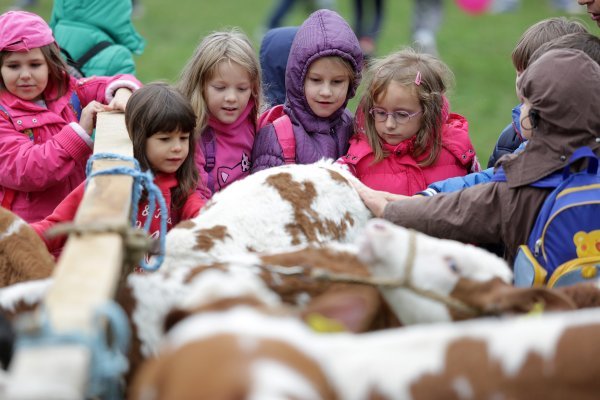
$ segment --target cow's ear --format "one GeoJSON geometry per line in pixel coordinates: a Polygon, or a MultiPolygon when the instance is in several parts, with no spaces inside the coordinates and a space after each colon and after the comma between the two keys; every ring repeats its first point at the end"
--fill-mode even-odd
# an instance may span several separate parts
{"type": "Polygon", "coordinates": [[[312,299],[302,314],[302,318],[314,329],[320,331],[336,331],[345,330],[357,333],[367,331],[372,324],[378,312],[381,305],[381,299],[376,288],[358,285],[341,289],[331,290],[312,299]]]}
{"type": "Polygon", "coordinates": [[[186,310],[177,308],[173,308],[166,316],[163,325],[163,332],[167,332],[175,325],[180,321],[187,317],[191,314],[190,310],[186,310]]]}
{"type": "Polygon", "coordinates": [[[515,313],[524,313],[540,311],[562,311],[573,310],[577,308],[572,299],[563,293],[556,290],[545,288],[515,288],[503,292],[502,296],[498,296],[496,301],[488,304],[485,311],[492,314],[515,313]]]}

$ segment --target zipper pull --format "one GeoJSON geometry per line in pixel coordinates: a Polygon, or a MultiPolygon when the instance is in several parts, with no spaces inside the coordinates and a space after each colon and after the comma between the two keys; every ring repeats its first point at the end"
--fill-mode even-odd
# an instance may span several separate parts
{"type": "Polygon", "coordinates": [[[542,240],[540,237],[535,243],[534,252],[534,254],[537,258],[540,254],[540,250],[542,246],[542,240]]]}

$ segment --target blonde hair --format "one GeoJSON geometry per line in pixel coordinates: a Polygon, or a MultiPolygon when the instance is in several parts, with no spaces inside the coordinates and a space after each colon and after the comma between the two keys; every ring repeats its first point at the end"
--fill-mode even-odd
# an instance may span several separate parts
{"type": "Polygon", "coordinates": [[[207,103],[204,95],[207,83],[215,76],[218,66],[223,62],[233,62],[239,65],[248,72],[251,83],[251,99],[256,103],[251,115],[252,120],[257,121],[258,113],[263,103],[263,97],[261,87],[261,72],[258,58],[250,41],[244,33],[234,27],[232,30],[214,32],[205,37],[197,47],[193,55],[188,61],[181,74],[178,88],[189,100],[196,114],[197,121],[196,126],[197,131],[201,133],[207,126],[209,113],[207,103]]]}
{"type": "Polygon", "coordinates": [[[443,121],[444,101],[444,95],[453,81],[453,74],[446,64],[432,55],[417,52],[411,48],[406,48],[380,59],[376,59],[370,64],[368,69],[365,93],[360,106],[364,116],[365,124],[365,133],[375,156],[374,162],[380,161],[387,155],[376,132],[374,119],[369,113],[375,102],[386,95],[389,85],[393,81],[411,88],[418,99],[422,109],[421,127],[417,133],[414,149],[412,156],[416,158],[421,156],[431,147],[429,154],[419,162],[419,166],[428,166],[435,162],[441,149],[441,137],[443,121]],[[416,75],[420,73],[420,84],[416,84],[416,75]]]}

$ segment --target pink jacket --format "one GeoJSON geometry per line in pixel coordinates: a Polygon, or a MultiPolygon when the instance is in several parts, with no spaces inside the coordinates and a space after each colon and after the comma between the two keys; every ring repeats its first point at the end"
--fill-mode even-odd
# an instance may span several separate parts
{"type": "MultiPolygon", "coordinates": [[[[61,237],[49,239],[44,236],[44,233],[53,226],[59,223],[69,222],[73,221],[77,210],[83,198],[85,185],[82,183],[63,200],[49,216],[42,220],[31,224],[31,227],[37,232],[47,245],[49,251],[53,253],[57,257],[59,255],[67,237],[61,237]]],[[[159,174],[155,177],[154,182],[159,188],[165,200],[169,213],[167,221],[167,231],[181,221],[186,219],[190,219],[198,215],[205,202],[196,192],[189,196],[181,209],[174,209],[172,206],[171,195],[171,189],[177,185],[177,179],[175,174],[159,174]]],[[[152,239],[157,239],[160,234],[160,211],[157,204],[155,213],[150,225],[149,234],[152,239]]],[[[147,220],[148,212],[148,202],[144,201],[139,203],[136,225],[137,228],[142,228],[147,220]]]]}
{"type": "Polygon", "coordinates": [[[237,180],[249,175],[250,169],[250,159],[256,131],[256,122],[249,117],[254,107],[254,101],[250,100],[246,108],[237,120],[231,124],[224,124],[214,118],[209,118],[208,126],[202,133],[201,137],[198,141],[195,161],[201,176],[198,192],[206,198],[237,180]],[[209,192],[204,188],[202,186],[208,187],[209,192]]]}
{"type": "MultiPolygon", "coordinates": [[[[0,111],[0,192],[1,203],[28,222],[38,221],[49,215],[65,196],[78,186],[85,179],[85,164],[92,151],[93,144],[79,124],[71,103],[72,92],[76,90],[82,108],[94,100],[107,104],[118,88],[125,87],[135,90],[142,84],[131,75],[118,75],[114,77],[93,77],[77,80],[71,77],[69,91],[56,100],[48,101],[45,108],[33,102],[22,100],[6,91],[0,92],[0,103],[7,113],[0,111]],[[12,201],[8,201],[13,196],[12,201]]],[[[49,88],[46,98],[56,97],[49,88]]]]}
{"type": "Polygon", "coordinates": [[[475,151],[468,135],[468,124],[465,118],[457,114],[449,114],[447,122],[443,127],[442,136],[442,148],[436,161],[431,166],[421,167],[417,164],[419,160],[412,157],[414,139],[409,139],[395,146],[383,145],[390,154],[380,162],[373,164],[374,156],[366,136],[362,134],[355,135],[350,141],[350,147],[347,155],[338,160],[342,163],[348,165],[351,171],[361,182],[374,189],[404,195],[412,195],[427,188],[429,184],[451,177],[464,175],[479,168],[475,155],[475,151]]]}

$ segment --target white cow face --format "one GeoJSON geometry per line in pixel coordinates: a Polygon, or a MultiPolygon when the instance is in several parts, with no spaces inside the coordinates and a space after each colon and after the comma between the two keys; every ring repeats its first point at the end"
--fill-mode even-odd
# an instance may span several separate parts
{"type": "MultiPolygon", "coordinates": [[[[359,256],[370,268],[374,277],[390,279],[409,284],[418,289],[430,292],[448,298],[462,277],[477,282],[486,282],[496,278],[509,284],[512,280],[512,272],[506,263],[500,258],[480,248],[454,241],[434,238],[393,224],[382,219],[373,219],[367,225],[362,236],[359,240],[359,256]]],[[[406,324],[423,322],[448,321],[452,319],[447,307],[444,303],[430,299],[403,288],[382,288],[382,292],[402,322],[406,324]]]]}

